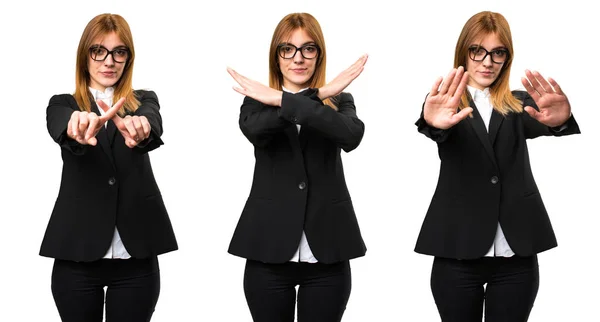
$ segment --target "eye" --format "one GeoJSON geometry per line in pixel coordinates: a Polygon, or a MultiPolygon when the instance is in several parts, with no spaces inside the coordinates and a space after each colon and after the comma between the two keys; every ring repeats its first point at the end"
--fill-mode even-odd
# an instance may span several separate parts
{"type": "Polygon", "coordinates": [[[96,56],[102,56],[106,54],[107,52],[107,50],[105,48],[101,47],[92,47],[90,50],[93,55],[96,56]]]}
{"type": "Polygon", "coordinates": [[[491,53],[496,57],[501,58],[504,58],[507,54],[506,50],[495,50],[491,53]]]}
{"type": "Polygon", "coordinates": [[[306,45],[308,46],[304,46],[303,49],[306,53],[315,53],[317,51],[317,47],[314,45],[306,45]]]}
{"type": "Polygon", "coordinates": [[[280,50],[283,52],[288,53],[293,52],[291,51],[295,51],[295,48],[291,46],[287,45],[283,46],[282,46],[280,50]]]}
{"type": "Polygon", "coordinates": [[[120,57],[126,57],[128,55],[128,51],[125,49],[116,49],[115,51],[114,49],[114,54],[115,54],[120,57]]]}

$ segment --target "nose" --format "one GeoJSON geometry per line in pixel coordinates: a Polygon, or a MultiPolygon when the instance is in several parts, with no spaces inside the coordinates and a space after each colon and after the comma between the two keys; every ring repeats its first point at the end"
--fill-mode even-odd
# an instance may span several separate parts
{"type": "Polygon", "coordinates": [[[299,64],[303,63],[304,61],[304,57],[302,55],[301,50],[297,50],[293,58],[294,63],[299,64]]]}
{"type": "Polygon", "coordinates": [[[113,58],[113,53],[109,53],[105,59],[104,61],[104,65],[111,66],[112,66],[116,63],[115,62],[113,58]]]}
{"type": "Polygon", "coordinates": [[[486,56],[482,62],[483,65],[487,67],[493,66],[492,55],[491,53],[487,55],[486,56]]]}

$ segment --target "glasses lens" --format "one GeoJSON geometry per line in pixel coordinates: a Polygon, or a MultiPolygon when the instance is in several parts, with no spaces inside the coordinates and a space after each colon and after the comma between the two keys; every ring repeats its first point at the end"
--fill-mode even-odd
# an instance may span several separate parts
{"type": "Polygon", "coordinates": [[[315,58],[318,54],[318,48],[314,45],[306,45],[301,48],[302,51],[301,52],[304,58],[309,59],[315,58]]]}
{"type": "Polygon", "coordinates": [[[101,61],[105,59],[107,54],[107,49],[102,47],[94,47],[90,48],[90,55],[93,60],[97,61],[101,61]]]}
{"type": "Polygon", "coordinates": [[[123,63],[124,62],[128,59],[129,51],[123,48],[121,49],[117,49],[113,50],[112,55],[114,61],[117,62],[123,63]]]}
{"type": "Polygon", "coordinates": [[[506,61],[508,56],[508,52],[505,50],[495,50],[491,52],[492,60],[496,63],[502,63],[506,61]]]}
{"type": "Polygon", "coordinates": [[[279,53],[280,57],[287,59],[291,58],[295,55],[296,51],[296,47],[289,45],[281,45],[279,48],[279,53]]]}
{"type": "Polygon", "coordinates": [[[469,49],[470,57],[471,59],[475,61],[482,61],[485,57],[487,53],[487,52],[484,48],[480,47],[472,47],[469,49]]]}

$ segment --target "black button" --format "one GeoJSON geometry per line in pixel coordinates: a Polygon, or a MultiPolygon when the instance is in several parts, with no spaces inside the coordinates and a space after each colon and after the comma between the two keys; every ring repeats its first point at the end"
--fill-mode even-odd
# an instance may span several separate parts
{"type": "Polygon", "coordinates": [[[299,189],[302,190],[306,188],[306,184],[305,182],[301,182],[298,186],[299,189]]]}
{"type": "Polygon", "coordinates": [[[116,183],[116,179],[113,177],[111,177],[110,179],[109,177],[108,184],[112,186],[113,185],[116,183]]]}
{"type": "Polygon", "coordinates": [[[499,180],[497,176],[493,176],[492,178],[491,176],[490,182],[493,184],[497,184],[499,180]]]}

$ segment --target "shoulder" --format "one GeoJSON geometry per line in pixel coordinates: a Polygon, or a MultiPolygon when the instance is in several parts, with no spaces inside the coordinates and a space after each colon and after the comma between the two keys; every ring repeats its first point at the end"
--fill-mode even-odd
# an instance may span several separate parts
{"type": "Polygon", "coordinates": [[[53,95],[50,99],[50,101],[54,101],[58,100],[63,101],[67,101],[72,100],[70,101],[75,101],[75,99],[72,94],[69,94],[65,93],[63,94],[57,94],[53,95]]]}
{"type": "Polygon", "coordinates": [[[522,100],[531,98],[531,97],[526,91],[522,90],[513,90],[511,92],[516,99],[522,100]]]}
{"type": "Polygon", "coordinates": [[[137,90],[134,90],[134,95],[139,99],[149,98],[153,98],[157,99],[157,96],[155,92],[151,90],[141,89],[137,90]]]}
{"type": "Polygon", "coordinates": [[[520,101],[523,107],[528,106],[537,107],[536,103],[535,102],[528,92],[523,90],[513,90],[512,93],[515,98],[520,101]]]}
{"type": "Polygon", "coordinates": [[[49,106],[56,105],[62,105],[62,106],[66,105],[77,106],[76,100],[72,94],[68,94],[64,93],[66,94],[56,94],[51,97],[49,101],[49,106]]]}

